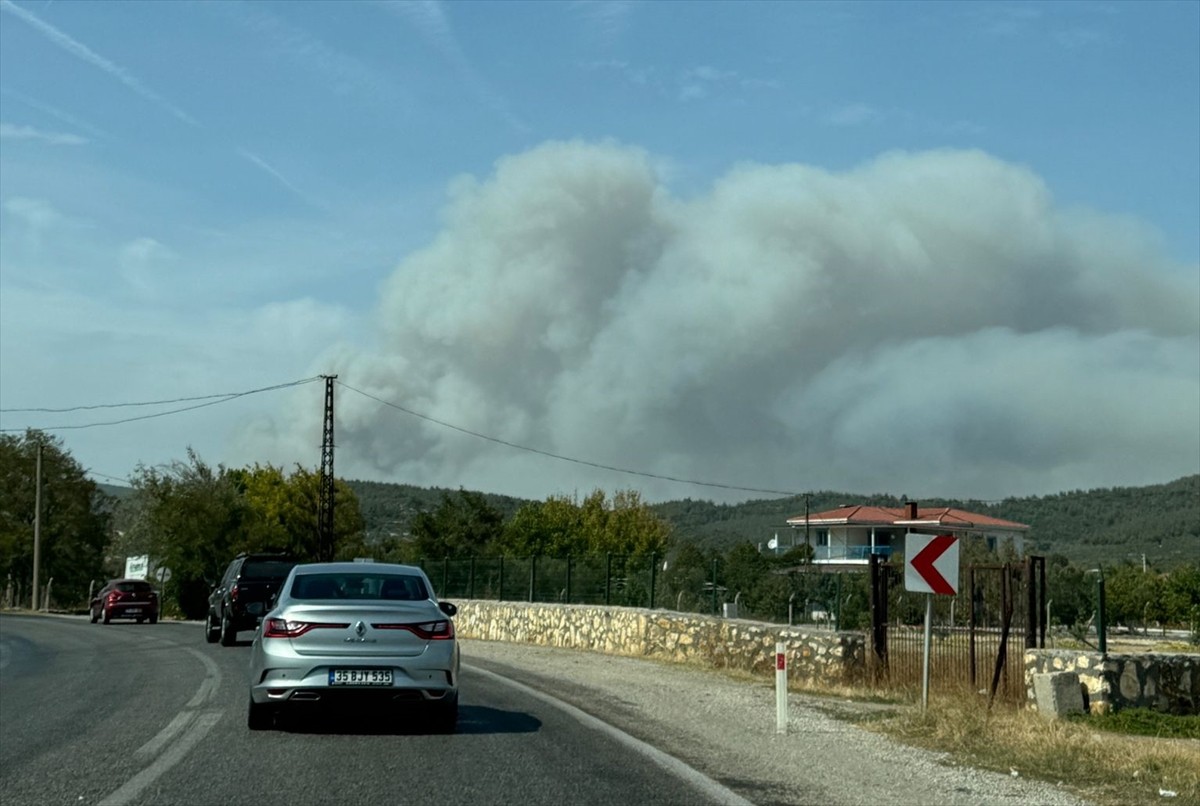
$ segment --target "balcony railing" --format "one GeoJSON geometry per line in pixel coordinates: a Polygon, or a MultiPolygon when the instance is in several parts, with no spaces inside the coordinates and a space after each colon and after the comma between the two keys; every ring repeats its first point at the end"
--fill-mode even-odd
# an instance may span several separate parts
{"type": "Polygon", "coordinates": [[[841,561],[866,561],[871,554],[874,554],[889,559],[893,552],[893,546],[879,545],[873,547],[869,545],[857,545],[843,546],[834,545],[815,547],[814,560],[830,562],[841,561]]]}

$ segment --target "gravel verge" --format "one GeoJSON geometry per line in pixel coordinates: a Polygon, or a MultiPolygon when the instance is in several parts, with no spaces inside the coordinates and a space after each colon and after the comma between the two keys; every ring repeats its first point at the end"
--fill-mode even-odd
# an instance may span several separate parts
{"type": "MultiPolygon", "coordinates": [[[[1085,803],[1066,789],[1047,783],[955,764],[947,754],[911,747],[858,727],[833,715],[866,715],[888,706],[790,693],[788,734],[776,734],[774,681],[739,679],[709,670],[649,660],[528,645],[462,639],[463,663],[485,668],[545,691],[667,752],[761,806],[776,804],[884,804],[900,806],[995,806],[1014,804],[1069,806],[1085,803]]],[[[463,700],[470,703],[470,692],[464,689],[463,700]]]]}

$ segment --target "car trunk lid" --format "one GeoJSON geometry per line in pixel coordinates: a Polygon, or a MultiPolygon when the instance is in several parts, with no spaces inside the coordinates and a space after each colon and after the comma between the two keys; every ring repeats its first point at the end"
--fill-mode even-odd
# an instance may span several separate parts
{"type": "Polygon", "coordinates": [[[294,650],[301,655],[333,655],[345,657],[398,656],[409,657],[422,655],[432,640],[420,626],[447,620],[430,602],[405,604],[381,603],[338,605],[293,606],[287,609],[286,621],[315,625],[289,639],[294,650]]]}

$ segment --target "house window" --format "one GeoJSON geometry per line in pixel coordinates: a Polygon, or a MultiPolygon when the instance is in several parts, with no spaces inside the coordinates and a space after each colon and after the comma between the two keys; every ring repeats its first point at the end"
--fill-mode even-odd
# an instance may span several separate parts
{"type": "Polygon", "coordinates": [[[817,529],[817,547],[829,546],[829,530],[825,529],[817,529]]]}

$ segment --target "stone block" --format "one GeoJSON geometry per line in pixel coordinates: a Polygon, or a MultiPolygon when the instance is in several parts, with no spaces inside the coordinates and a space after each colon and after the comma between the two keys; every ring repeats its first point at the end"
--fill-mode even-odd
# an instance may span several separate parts
{"type": "Polygon", "coordinates": [[[1067,714],[1084,712],[1083,696],[1078,676],[1071,672],[1053,672],[1033,675],[1035,701],[1039,713],[1048,718],[1058,718],[1067,714]]]}

